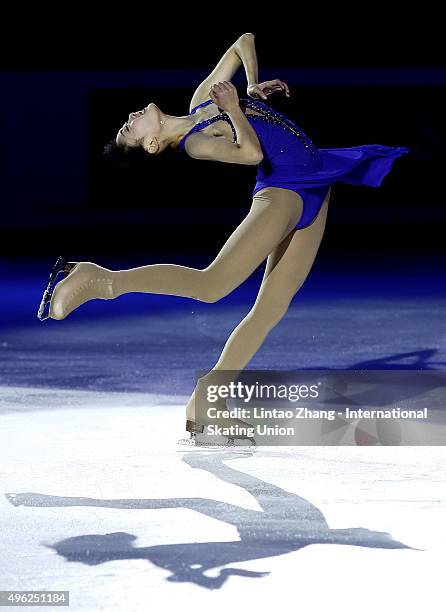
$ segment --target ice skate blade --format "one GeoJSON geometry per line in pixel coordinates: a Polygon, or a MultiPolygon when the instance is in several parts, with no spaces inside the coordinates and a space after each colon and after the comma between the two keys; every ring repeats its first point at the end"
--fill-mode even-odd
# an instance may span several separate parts
{"type": "Polygon", "coordinates": [[[191,433],[190,438],[186,438],[178,440],[178,444],[194,447],[221,448],[244,447],[248,446],[249,447],[256,446],[255,438],[216,438],[214,442],[210,436],[203,435],[198,435],[195,433],[191,433]]]}
{"type": "Polygon", "coordinates": [[[49,306],[54,289],[56,279],[61,272],[64,273],[64,277],[68,276],[70,273],[79,262],[68,262],[67,258],[63,256],[59,256],[55,263],[51,272],[45,289],[42,298],[37,314],[37,318],[42,321],[49,318],[49,306]],[[45,309],[48,304],[47,313],[45,309]]]}
{"type": "Polygon", "coordinates": [[[199,441],[193,438],[183,439],[178,440],[178,444],[191,447],[204,448],[231,448],[235,445],[232,443],[231,445],[229,442],[225,444],[223,443],[212,443],[199,441]]]}

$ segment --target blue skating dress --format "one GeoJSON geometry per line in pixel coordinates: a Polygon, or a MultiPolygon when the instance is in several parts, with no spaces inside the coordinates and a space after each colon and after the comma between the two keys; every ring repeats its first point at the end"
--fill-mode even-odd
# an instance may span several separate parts
{"type": "MultiPolygon", "coordinates": [[[[395,159],[409,152],[409,149],[403,146],[393,147],[376,144],[371,144],[346,148],[333,148],[325,149],[317,148],[295,122],[260,100],[249,98],[240,98],[239,104],[256,133],[264,155],[262,162],[258,166],[256,181],[252,195],[264,188],[270,186],[285,188],[295,191],[302,197],[304,205],[303,213],[295,229],[302,229],[311,225],[316,218],[331,185],[338,182],[378,187],[391,169],[395,159]],[[248,108],[256,111],[259,115],[249,114],[248,108]]],[[[191,134],[204,128],[219,119],[228,122],[232,129],[234,142],[236,142],[236,131],[227,113],[217,107],[221,113],[194,126],[179,142],[179,146],[183,151],[186,138],[191,134]]],[[[199,108],[214,103],[210,99],[195,107],[189,114],[193,114],[199,108]]]]}

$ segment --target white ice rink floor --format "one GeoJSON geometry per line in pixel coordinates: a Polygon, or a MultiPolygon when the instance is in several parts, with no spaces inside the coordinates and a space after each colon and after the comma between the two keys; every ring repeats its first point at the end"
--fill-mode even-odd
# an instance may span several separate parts
{"type": "MultiPolygon", "coordinates": [[[[182,310],[155,309],[155,300],[111,304],[94,301],[65,321],[39,323],[33,308],[40,296],[40,284],[16,303],[27,309],[13,327],[14,311],[2,320],[10,326],[0,333],[0,452],[1,590],[69,590],[71,610],[112,611],[266,610],[324,611],[443,612],[446,505],[446,447],[349,446],[206,449],[177,445],[184,434],[184,407],[193,389],[194,370],[213,365],[229,333],[250,307],[244,302],[233,308],[216,304],[185,304],[182,310]],[[118,312],[122,306],[136,311],[132,318],[118,312]]],[[[444,322],[445,299],[370,299],[366,297],[311,301],[300,299],[270,335],[248,368],[253,369],[442,369],[446,366],[444,322]]]]}
{"type": "Polygon", "coordinates": [[[284,610],[439,611],[445,610],[443,581],[446,538],[446,447],[267,447],[223,449],[192,448],[176,444],[184,436],[183,409],[187,398],[134,393],[11,387],[0,388],[2,415],[0,440],[1,482],[1,590],[69,590],[71,610],[157,611],[166,610],[284,610]]]}

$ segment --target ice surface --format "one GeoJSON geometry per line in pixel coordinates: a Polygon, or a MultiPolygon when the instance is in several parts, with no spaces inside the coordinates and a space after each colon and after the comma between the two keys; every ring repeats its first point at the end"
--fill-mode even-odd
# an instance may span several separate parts
{"type": "Polygon", "coordinates": [[[250,604],[266,611],[285,598],[306,609],[319,610],[340,605],[345,610],[377,608],[411,610],[441,610],[442,603],[441,561],[445,544],[446,447],[339,447],[206,449],[181,447],[175,442],[183,436],[183,408],[161,396],[139,393],[115,393],[11,387],[3,390],[1,448],[2,589],[69,589],[72,610],[143,610],[158,601],[157,609],[226,609],[250,604]]]}
{"type": "MultiPolygon", "coordinates": [[[[184,437],[184,406],[193,388],[194,370],[212,366],[230,332],[250,306],[222,310],[195,305],[176,312],[152,312],[140,317],[97,317],[101,304],[89,304],[91,318],[80,317],[1,330],[0,449],[1,589],[70,590],[70,609],[99,611],[271,609],[367,611],[386,610],[443,610],[446,485],[446,447],[308,447],[205,449],[178,446],[177,440],[184,437]]],[[[278,369],[319,368],[444,368],[444,302],[325,300],[319,303],[299,303],[272,333],[249,367],[278,369]]]]}

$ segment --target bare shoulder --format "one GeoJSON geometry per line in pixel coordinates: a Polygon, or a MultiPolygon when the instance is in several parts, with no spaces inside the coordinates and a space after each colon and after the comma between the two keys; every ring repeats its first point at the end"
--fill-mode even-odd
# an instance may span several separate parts
{"type": "Polygon", "coordinates": [[[231,45],[231,47],[225,51],[215,67],[203,80],[198,86],[193,95],[190,104],[190,110],[201,103],[209,99],[209,93],[211,85],[216,82],[226,80],[230,81],[241,65],[241,60],[235,50],[234,45],[231,45]]]}

